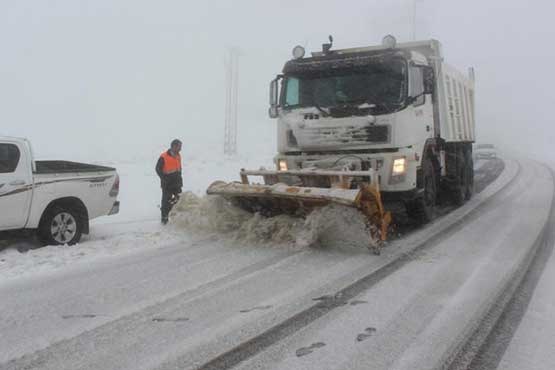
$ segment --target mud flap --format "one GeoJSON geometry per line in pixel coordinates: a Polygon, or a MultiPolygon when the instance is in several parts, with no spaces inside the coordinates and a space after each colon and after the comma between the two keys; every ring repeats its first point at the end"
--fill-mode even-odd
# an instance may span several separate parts
{"type": "Polygon", "coordinates": [[[381,197],[381,193],[377,187],[373,185],[369,185],[360,189],[359,196],[356,202],[357,208],[366,216],[368,231],[370,235],[370,243],[368,247],[376,254],[380,254],[382,246],[387,239],[388,230],[392,220],[391,213],[385,210],[381,197]]]}

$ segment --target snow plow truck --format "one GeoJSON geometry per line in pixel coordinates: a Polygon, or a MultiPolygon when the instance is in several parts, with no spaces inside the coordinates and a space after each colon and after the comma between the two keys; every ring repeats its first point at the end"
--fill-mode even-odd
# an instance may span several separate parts
{"type": "Polygon", "coordinates": [[[306,58],[304,47],[298,46],[293,49],[293,58],[285,63],[283,70],[270,84],[270,117],[277,119],[278,153],[275,158],[275,169],[240,170],[240,182],[228,183],[217,181],[208,188],[207,193],[221,195],[244,209],[270,216],[283,213],[305,216],[315,208],[335,203],[357,208],[366,216],[371,248],[379,247],[386,238],[391,219],[387,204],[402,203],[409,217],[421,224],[429,222],[434,216],[435,206],[448,199],[459,206],[472,197],[474,180],[472,146],[475,136],[474,91],[474,72],[471,68],[467,76],[444,62],[440,41],[432,40],[399,43],[389,34],[383,40],[382,45],[336,50],[332,48],[333,39],[322,45],[322,50],[306,58]],[[249,177],[263,178],[263,183],[251,183],[249,177]]]}

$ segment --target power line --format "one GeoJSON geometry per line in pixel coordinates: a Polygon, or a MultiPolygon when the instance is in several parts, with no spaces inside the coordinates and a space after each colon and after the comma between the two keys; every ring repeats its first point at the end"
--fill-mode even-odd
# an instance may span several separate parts
{"type": "Polygon", "coordinates": [[[417,12],[418,4],[419,2],[423,2],[423,0],[412,0],[412,41],[416,41],[417,33],[417,12]]]}
{"type": "Polygon", "coordinates": [[[417,0],[413,0],[413,10],[412,35],[412,41],[416,41],[416,30],[417,12],[417,0]]]}
{"type": "Polygon", "coordinates": [[[226,97],[225,120],[224,154],[233,156],[237,154],[237,131],[238,109],[238,62],[239,52],[238,48],[229,48],[225,64],[226,70],[226,97]]]}

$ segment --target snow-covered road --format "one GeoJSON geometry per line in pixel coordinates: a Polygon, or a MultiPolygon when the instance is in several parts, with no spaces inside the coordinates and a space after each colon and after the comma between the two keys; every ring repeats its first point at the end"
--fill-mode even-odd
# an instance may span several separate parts
{"type": "Polygon", "coordinates": [[[318,320],[275,346],[243,363],[238,369],[438,369],[449,363],[479,324],[521,265],[528,257],[530,250],[545,224],[550,212],[554,188],[549,170],[527,161],[515,182],[484,209],[469,220],[460,231],[449,233],[399,269],[356,298],[358,303],[342,306],[324,320],[318,320]]]}
{"type": "Polygon", "coordinates": [[[555,257],[552,244],[544,260],[545,266],[540,275],[534,290],[525,293],[532,296],[529,302],[524,299],[531,297],[517,297],[524,300],[524,305],[525,313],[521,320],[510,324],[508,332],[514,331],[512,340],[502,348],[506,351],[499,353],[500,360],[498,369],[505,370],[550,370],[555,369],[555,291],[552,286],[555,279],[555,257]]]}
{"type": "MultiPolygon", "coordinates": [[[[84,259],[75,268],[59,269],[12,279],[0,285],[0,369],[158,369],[229,368],[338,369],[431,368],[444,363],[474,330],[475,326],[525,259],[547,220],[553,196],[553,179],[547,169],[531,161],[507,161],[502,175],[468,203],[425,227],[391,243],[380,256],[371,255],[364,249],[333,247],[314,249],[195,237],[184,237],[177,243],[171,238],[145,249],[111,258],[84,259]]],[[[149,235],[158,231],[140,230],[149,235]]]]}

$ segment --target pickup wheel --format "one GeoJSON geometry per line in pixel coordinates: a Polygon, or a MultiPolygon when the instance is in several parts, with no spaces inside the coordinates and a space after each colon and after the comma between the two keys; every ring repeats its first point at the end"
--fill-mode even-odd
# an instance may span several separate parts
{"type": "Polygon", "coordinates": [[[43,218],[39,227],[38,234],[39,240],[45,245],[73,245],[79,242],[81,238],[83,230],[83,223],[80,218],[78,212],[72,209],[59,206],[55,206],[49,209],[43,218]]]}

